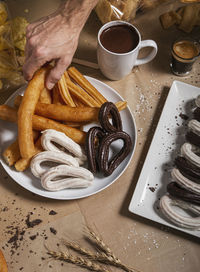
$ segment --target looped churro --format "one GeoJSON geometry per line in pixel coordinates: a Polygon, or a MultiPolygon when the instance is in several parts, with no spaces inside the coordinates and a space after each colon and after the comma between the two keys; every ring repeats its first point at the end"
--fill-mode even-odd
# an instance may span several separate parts
{"type": "Polygon", "coordinates": [[[83,151],[80,146],[76,143],[70,138],[65,135],[64,133],[50,129],[43,131],[41,139],[41,143],[44,149],[48,151],[62,151],[53,143],[55,143],[66,149],[66,150],[72,154],[79,160],[79,164],[83,164],[86,160],[86,156],[84,155],[83,151]]]}
{"type": "Polygon", "coordinates": [[[200,94],[199,96],[197,96],[196,100],[195,98],[195,103],[197,107],[200,107],[200,94]]]}
{"type": "Polygon", "coordinates": [[[100,170],[104,173],[105,176],[108,176],[112,174],[112,173],[119,165],[125,158],[129,153],[131,148],[132,144],[130,136],[126,133],[122,131],[117,131],[119,132],[112,133],[105,136],[102,140],[101,144],[99,148],[99,153],[98,158],[99,166],[100,170]],[[109,148],[112,142],[116,141],[117,140],[119,139],[123,140],[123,146],[119,152],[109,161],[108,162],[109,156],[109,148]]]}
{"type": "Polygon", "coordinates": [[[170,196],[165,195],[161,198],[160,203],[160,207],[163,213],[167,218],[178,226],[190,229],[200,229],[200,206],[195,205],[181,200],[177,200],[169,197],[170,196]],[[194,217],[184,216],[179,213],[172,207],[177,206],[183,209],[183,210],[187,210],[197,215],[197,217],[194,217]]]}
{"type": "Polygon", "coordinates": [[[62,190],[68,188],[83,188],[87,187],[91,185],[94,178],[93,174],[88,170],[84,168],[80,167],[76,167],[65,165],[60,165],[56,167],[53,167],[48,171],[42,175],[41,179],[41,183],[43,187],[47,190],[51,191],[55,191],[62,190]]]}
{"type": "Polygon", "coordinates": [[[178,183],[179,185],[187,190],[195,193],[200,195],[200,184],[197,183],[192,181],[186,177],[182,175],[182,173],[178,170],[180,169],[174,168],[173,169],[171,173],[172,179],[178,183]]]}
{"type": "Polygon", "coordinates": [[[189,176],[191,180],[196,181],[200,180],[200,168],[199,168],[191,163],[185,158],[180,156],[179,155],[176,159],[175,157],[175,164],[178,169],[187,177],[189,176]]]}
{"type": "Polygon", "coordinates": [[[188,128],[193,132],[199,136],[200,136],[200,122],[194,119],[193,119],[189,121],[188,124],[188,128]]]}
{"type": "Polygon", "coordinates": [[[96,173],[97,171],[96,151],[98,148],[97,144],[98,146],[100,143],[100,142],[104,136],[104,131],[99,127],[93,127],[91,128],[90,128],[87,134],[86,139],[86,150],[88,161],[88,166],[90,170],[92,173],[96,173]],[[98,141],[98,142],[95,143],[97,137],[98,141]],[[96,148],[95,146],[96,144],[96,148]]]}
{"type": "Polygon", "coordinates": [[[200,149],[194,146],[189,143],[184,143],[181,148],[181,154],[192,163],[199,167],[200,167],[200,156],[196,155],[195,152],[199,152],[200,150],[200,149]]]}
{"type": "Polygon", "coordinates": [[[197,205],[200,205],[200,195],[190,192],[189,191],[185,189],[180,187],[176,182],[172,182],[168,184],[167,189],[168,192],[171,196],[176,197],[184,201],[190,202],[197,205]]]}
{"type": "Polygon", "coordinates": [[[31,161],[31,162],[30,166],[32,174],[36,177],[39,178],[48,170],[46,168],[41,166],[41,163],[46,162],[54,162],[62,164],[66,164],[70,166],[78,167],[79,165],[78,161],[73,157],[72,156],[60,151],[61,152],[53,151],[43,151],[36,155],[35,155],[31,161]]]}
{"type": "Polygon", "coordinates": [[[101,107],[99,113],[99,121],[103,129],[107,131],[107,132],[111,132],[122,131],[122,123],[120,115],[118,110],[116,106],[111,102],[105,102],[101,107]],[[109,118],[110,116],[112,119],[112,124],[110,123],[109,118]]]}

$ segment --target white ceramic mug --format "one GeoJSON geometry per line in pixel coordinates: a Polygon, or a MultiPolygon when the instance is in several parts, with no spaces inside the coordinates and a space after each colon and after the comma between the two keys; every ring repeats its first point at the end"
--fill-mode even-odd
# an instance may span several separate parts
{"type": "Polygon", "coordinates": [[[98,64],[101,71],[106,77],[112,80],[119,80],[130,73],[132,71],[133,67],[139,65],[144,64],[149,62],[156,56],[157,52],[157,44],[152,40],[145,40],[141,41],[141,37],[140,33],[136,27],[129,23],[124,21],[113,21],[107,23],[101,27],[98,33],[98,43],[97,54],[98,64]],[[104,30],[113,26],[117,26],[118,25],[127,25],[133,28],[136,33],[137,33],[139,42],[135,48],[127,53],[115,53],[108,50],[102,45],[100,38],[101,35],[104,30]],[[151,52],[144,58],[138,58],[138,54],[140,49],[146,47],[152,47],[151,52]]]}

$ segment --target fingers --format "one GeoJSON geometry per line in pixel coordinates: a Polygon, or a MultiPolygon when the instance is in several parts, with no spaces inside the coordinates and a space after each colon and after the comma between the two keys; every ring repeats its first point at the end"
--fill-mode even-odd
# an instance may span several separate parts
{"type": "Polygon", "coordinates": [[[57,61],[54,67],[55,68],[52,68],[46,79],[46,85],[47,89],[52,89],[54,86],[60,79],[66,69],[71,63],[72,58],[68,58],[64,57],[66,58],[61,58],[58,60],[57,61]]]}
{"type": "Polygon", "coordinates": [[[40,67],[46,63],[45,59],[39,58],[34,57],[34,54],[32,54],[25,63],[23,67],[23,73],[25,80],[29,81],[30,80],[31,80],[34,74],[40,67]]]}

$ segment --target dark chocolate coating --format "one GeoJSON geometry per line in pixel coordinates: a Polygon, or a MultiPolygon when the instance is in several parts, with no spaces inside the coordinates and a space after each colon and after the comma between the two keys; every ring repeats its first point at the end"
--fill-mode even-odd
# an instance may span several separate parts
{"type": "Polygon", "coordinates": [[[200,168],[199,168],[190,162],[186,159],[186,158],[179,156],[175,158],[175,164],[176,166],[183,175],[191,180],[195,182],[200,183],[200,168]]]}
{"type": "Polygon", "coordinates": [[[93,173],[96,173],[97,171],[97,165],[96,157],[98,152],[97,150],[102,138],[104,137],[104,131],[99,127],[91,127],[87,133],[86,138],[86,152],[88,160],[88,166],[89,170],[93,173]],[[95,140],[99,139],[98,140],[98,141],[95,140]]]}
{"type": "Polygon", "coordinates": [[[131,149],[132,143],[130,136],[126,133],[122,131],[111,133],[110,133],[105,136],[102,140],[99,149],[98,159],[99,165],[100,170],[104,173],[105,176],[110,176],[113,172],[126,157],[129,153],[131,149]],[[116,141],[116,140],[120,139],[123,140],[123,146],[120,151],[116,154],[115,154],[113,158],[109,161],[109,148],[112,142],[116,141]]]}
{"type": "Polygon", "coordinates": [[[186,140],[192,144],[197,146],[200,147],[200,136],[199,136],[193,132],[192,131],[188,131],[186,135],[186,140]]]}
{"type": "Polygon", "coordinates": [[[114,103],[110,102],[105,102],[101,107],[99,111],[99,121],[103,129],[107,132],[111,132],[122,131],[122,123],[120,115],[118,110],[114,103]],[[112,120],[112,125],[109,120],[110,116],[112,120]]]}
{"type": "Polygon", "coordinates": [[[172,196],[184,201],[192,203],[198,205],[200,205],[200,195],[190,192],[189,191],[185,189],[180,187],[176,182],[172,182],[168,184],[167,189],[168,193],[172,196]]]}
{"type": "Polygon", "coordinates": [[[195,120],[196,119],[198,121],[200,121],[200,108],[198,107],[194,110],[193,115],[195,120]]]}

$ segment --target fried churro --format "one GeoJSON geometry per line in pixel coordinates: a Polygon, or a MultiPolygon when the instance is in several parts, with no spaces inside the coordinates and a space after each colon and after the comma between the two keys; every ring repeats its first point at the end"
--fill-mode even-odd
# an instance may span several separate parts
{"type": "Polygon", "coordinates": [[[65,102],[68,105],[72,107],[76,107],[75,103],[74,102],[68,89],[68,88],[66,80],[64,73],[61,78],[58,82],[58,87],[60,94],[62,98],[65,102]]]}
{"type": "MultiPolygon", "coordinates": [[[[33,115],[32,120],[33,129],[37,130],[38,131],[42,131],[48,129],[54,129],[58,131],[64,132],[67,136],[71,138],[76,142],[80,144],[84,144],[85,140],[86,133],[80,130],[71,127],[41,116],[35,115],[33,115]]],[[[1,105],[6,107],[3,107],[3,114],[1,114],[1,110],[2,108],[0,105],[0,119],[7,120],[5,121],[17,122],[17,110],[11,107],[6,105],[1,105]],[[10,115],[12,115],[11,119],[10,115]]]]}
{"type": "Polygon", "coordinates": [[[94,98],[96,102],[101,105],[102,104],[108,101],[106,99],[87,79],[74,67],[70,67],[68,70],[68,73],[71,78],[80,86],[90,95],[94,98]]]}
{"type": "Polygon", "coordinates": [[[43,88],[43,89],[40,94],[39,101],[39,102],[47,104],[51,104],[52,102],[51,91],[46,88],[43,88]]]}
{"type": "Polygon", "coordinates": [[[22,158],[27,158],[25,159],[32,157],[35,152],[33,136],[32,122],[32,118],[35,110],[35,107],[39,99],[41,91],[45,88],[44,84],[46,75],[48,69],[47,67],[43,67],[35,73],[33,77],[29,83],[26,89],[21,103],[18,112],[18,135],[19,145],[20,151],[22,158]]]}

